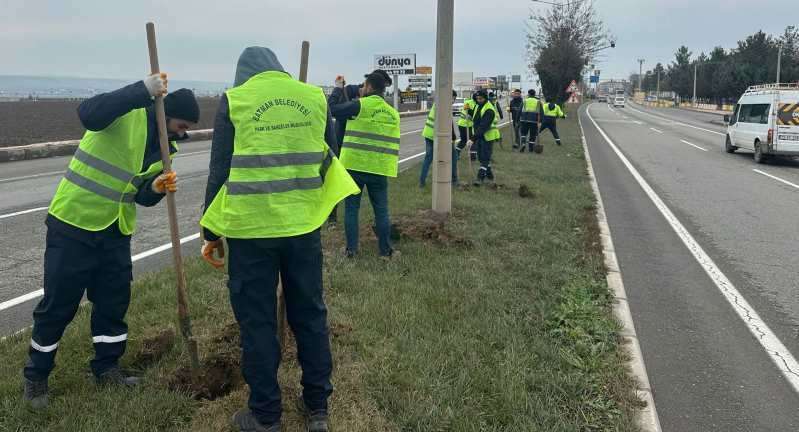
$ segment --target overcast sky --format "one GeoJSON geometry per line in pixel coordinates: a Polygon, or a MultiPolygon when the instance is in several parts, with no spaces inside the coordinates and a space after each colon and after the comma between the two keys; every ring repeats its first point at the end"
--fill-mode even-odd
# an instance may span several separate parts
{"type": "MultiPolygon", "coordinates": [[[[245,46],[258,45],[272,47],[289,73],[297,74],[301,40],[311,41],[309,80],[317,84],[331,84],[336,74],[344,74],[352,83],[372,68],[374,54],[417,53],[417,65],[433,65],[435,49],[435,0],[374,1],[356,0],[232,0],[218,1],[196,0],[0,0],[0,75],[69,76],[138,79],[147,73],[148,65],[144,25],[150,19],[156,23],[162,67],[173,79],[232,82],[237,57],[245,46]]],[[[638,69],[637,58],[646,58],[645,68],[659,61],[670,62],[677,47],[683,43],[697,53],[719,45],[732,48],[738,40],[760,29],[780,35],[786,26],[799,22],[795,11],[783,0],[595,0],[595,6],[617,40],[617,49],[609,50],[596,66],[602,71],[602,78],[623,78],[638,69]]],[[[475,76],[519,73],[525,76],[525,20],[530,11],[550,7],[530,0],[456,0],[455,71],[474,71],[475,76]]]]}

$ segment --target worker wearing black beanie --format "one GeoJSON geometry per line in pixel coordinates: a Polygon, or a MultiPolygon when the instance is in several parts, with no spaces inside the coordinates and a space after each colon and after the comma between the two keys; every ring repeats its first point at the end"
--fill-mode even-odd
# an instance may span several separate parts
{"type": "Polygon", "coordinates": [[[185,120],[194,123],[198,123],[200,115],[199,106],[193,92],[185,87],[178,90],[170,93],[164,99],[165,114],[168,118],[185,120]]]}

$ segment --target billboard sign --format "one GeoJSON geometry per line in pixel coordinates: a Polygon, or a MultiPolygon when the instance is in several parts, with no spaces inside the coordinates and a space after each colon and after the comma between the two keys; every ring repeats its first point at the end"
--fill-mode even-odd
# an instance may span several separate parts
{"type": "Polygon", "coordinates": [[[496,82],[495,78],[491,77],[476,77],[473,81],[473,86],[480,87],[488,89],[492,89],[496,87],[496,82]]]}
{"type": "Polygon", "coordinates": [[[432,75],[433,71],[433,70],[432,66],[417,66],[416,69],[416,74],[419,75],[432,75]]]}
{"type": "Polygon", "coordinates": [[[390,75],[412,75],[416,73],[416,54],[392,54],[388,55],[374,55],[374,68],[384,70],[390,75]]]}

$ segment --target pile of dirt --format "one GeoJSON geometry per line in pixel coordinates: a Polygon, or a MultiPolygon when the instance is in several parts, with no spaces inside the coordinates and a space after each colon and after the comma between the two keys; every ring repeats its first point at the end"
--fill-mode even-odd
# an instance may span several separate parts
{"type": "Polygon", "coordinates": [[[447,226],[448,216],[438,214],[430,210],[419,211],[415,216],[401,216],[395,219],[394,229],[395,229],[398,240],[409,239],[424,241],[430,241],[440,245],[451,246],[472,247],[472,242],[468,239],[451,232],[447,226]]]}
{"type": "Polygon", "coordinates": [[[171,390],[187,393],[193,398],[199,400],[215,400],[228,394],[243,383],[240,367],[239,328],[235,322],[225,325],[219,334],[213,337],[208,345],[203,347],[207,353],[202,360],[200,367],[197,371],[192,371],[190,365],[184,365],[174,372],[167,385],[171,390]]]}

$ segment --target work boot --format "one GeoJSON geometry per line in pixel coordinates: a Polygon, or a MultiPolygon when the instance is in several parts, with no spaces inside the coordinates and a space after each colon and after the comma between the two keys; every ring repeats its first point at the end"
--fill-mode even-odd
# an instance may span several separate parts
{"type": "Polygon", "coordinates": [[[345,249],[344,253],[346,258],[352,259],[356,257],[357,252],[353,250],[349,249],[345,249]]]}
{"type": "Polygon", "coordinates": [[[280,421],[271,425],[265,425],[259,422],[252,414],[249,408],[242,408],[233,415],[231,421],[233,426],[242,432],[281,432],[281,426],[280,421]]]}
{"type": "Polygon", "coordinates": [[[129,375],[117,366],[115,366],[95,377],[95,380],[98,385],[113,385],[131,387],[138,386],[141,382],[141,378],[136,376],[129,375]]]}
{"type": "Polygon", "coordinates": [[[560,139],[556,139],[556,144],[559,146],[561,146],[561,141],[560,139]]]}
{"type": "Polygon", "coordinates": [[[490,165],[487,169],[486,177],[491,181],[494,181],[494,176],[493,171],[491,166],[490,165]]]}
{"type": "Polygon", "coordinates": [[[49,400],[48,393],[48,380],[46,379],[39,381],[35,381],[24,378],[24,398],[31,408],[38,410],[47,408],[49,400]]]}
{"type": "Polygon", "coordinates": [[[298,410],[305,419],[305,432],[329,432],[328,417],[327,411],[323,409],[312,411],[308,408],[301,396],[297,401],[297,406],[298,410]]]}
{"type": "Polygon", "coordinates": [[[380,258],[381,259],[385,261],[389,261],[400,257],[401,255],[400,251],[396,250],[397,249],[393,249],[386,255],[381,255],[380,258]]]}

